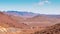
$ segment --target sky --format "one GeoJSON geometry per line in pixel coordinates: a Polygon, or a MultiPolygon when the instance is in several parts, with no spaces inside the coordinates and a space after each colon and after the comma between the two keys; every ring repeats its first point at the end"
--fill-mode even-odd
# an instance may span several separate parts
{"type": "Polygon", "coordinates": [[[14,11],[23,11],[36,13],[45,14],[60,14],[60,0],[0,0],[0,11],[9,11],[7,10],[14,11]]]}

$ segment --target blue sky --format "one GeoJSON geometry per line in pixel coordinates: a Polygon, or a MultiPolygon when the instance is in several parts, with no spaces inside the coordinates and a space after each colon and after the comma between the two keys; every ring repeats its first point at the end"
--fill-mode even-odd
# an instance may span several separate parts
{"type": "Polygon", "coordinates": [[[24,11],[37,13],[44,14],[60,14],[60,0],[0,0],[0,10],[3,11],[12,10],[16,11],[14,10],[19,11],[24,11]]]}

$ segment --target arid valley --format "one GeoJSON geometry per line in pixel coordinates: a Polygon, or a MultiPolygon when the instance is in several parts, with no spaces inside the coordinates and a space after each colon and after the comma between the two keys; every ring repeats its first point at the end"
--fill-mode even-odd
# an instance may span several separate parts
{"type": "Polygon", "coordinates": [[[34,13],[32,13],[31,14],[29,13],[28,12],[24,14],[23,12],[22,13],[23,13],[22,15],[17,13],[17,12],[0,12],[0,34],[60,34],[59,32],[60,32],[60,15],[44,15],[44,14],[34,14],[34,13]],[[55,31],[57,31],[55,32],[55,31]],[[26,14],[26,15],[25,14],[26,14]],[[31,15],[32,14],[32,15],[31,15]],[[50,29],[51,29],[51,30],[50,29]],[[57,30],[56,30],[57,29],[57,30]],[[45,32],[44,31],[45,31],[45,32]]]}

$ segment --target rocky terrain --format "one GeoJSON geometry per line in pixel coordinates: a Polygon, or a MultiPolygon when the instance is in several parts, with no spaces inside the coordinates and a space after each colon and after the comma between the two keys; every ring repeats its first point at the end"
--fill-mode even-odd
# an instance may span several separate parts
{"type": "MultiPolygon", "coordinates": [[[[60,23],[60,18],[54,17],[54,18],[50,16],[44,15],[38,15],[34,16],[31,18],[25,18],[24,16],[24,18],[18,15],[19,16],[9,15],[11,14],[6,14],[6,12],[0,12],[0,33],[3,34],[33,34],[38,31],[39,31],[39,33],[37,34],[40,34],[40,31],[42,32],[42,30],[44,30],[48,28],[52,28],[50,26],[54,27],[52,26],[59,23],[60,23]]],[[[31,16],[30,13],[29,15],[31,16]]],[[[58,25],[58,27],[59,27],[59,26],[58,25]]],[[[50,30],[49,29],[49,31],[50,31],[50,30]]],[[[43,34],[44,33],[42,33],[42,34],[43,34]]],[[[47,34],[47,33],[46,32],[46,34],[47,34]]]]}
{"type": "Polygon", "coordinates": [[[56,24],[52,26],[46,28],[40,31],[35,32],[34,34],[60,34],[60,23],[59,23],[57,24],[56,24]]]}

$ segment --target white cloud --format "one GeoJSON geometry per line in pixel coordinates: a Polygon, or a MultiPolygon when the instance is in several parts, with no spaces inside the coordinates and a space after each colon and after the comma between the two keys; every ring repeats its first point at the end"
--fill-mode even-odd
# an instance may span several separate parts
{"type": "Polygon", "coordinates": [[[39,0],[41,1],[37,4],[41,6],[46,4],[50,4],[49,0],[39,0]]]}
{"type": "Polygon", "coordinates": [[[42,6],[43,4],[44,6],[44,2],[39,2],[38,5],[42,6]]]}

